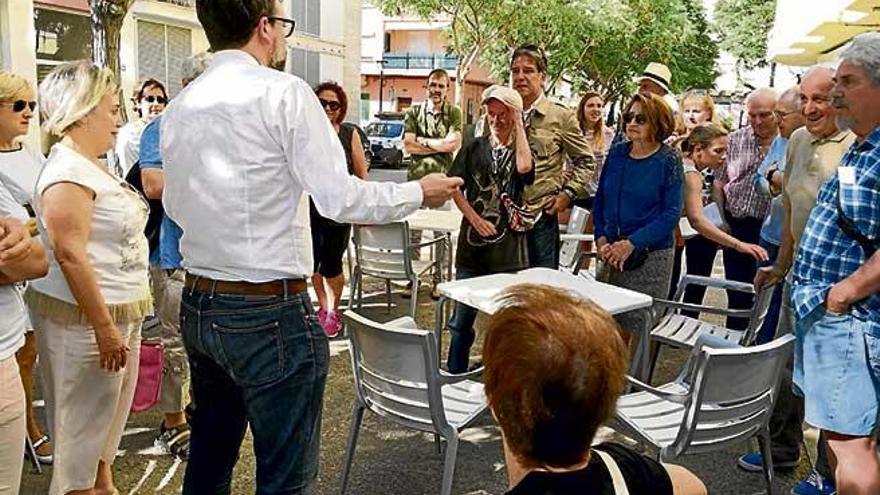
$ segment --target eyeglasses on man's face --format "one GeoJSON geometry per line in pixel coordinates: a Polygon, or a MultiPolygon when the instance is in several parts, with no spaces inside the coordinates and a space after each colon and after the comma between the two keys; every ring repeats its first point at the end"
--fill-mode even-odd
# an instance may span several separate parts
{"type": "Polygon", "coordinates": [[[14,113],[18,113],[23,112],[25,108],[29,108],[32,112],[36,109],[37,101],[16,100],[14,101],[0,101],[0,105],[11,106],[14,113]]]}
{"type": "Polygon", "coordinates": [[[287,18],[275,16],[266,16],[269,21],[282,23],[284,31],[284,37],[286,38],[291,37],[293,33],[295,28],[295,20],[287,18]]]}

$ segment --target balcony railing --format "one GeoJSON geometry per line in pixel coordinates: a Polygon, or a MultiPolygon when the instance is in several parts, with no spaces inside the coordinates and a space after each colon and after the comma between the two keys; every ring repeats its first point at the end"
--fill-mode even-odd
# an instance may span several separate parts
{"type": "Polygon", "coordinates": [[[457,66],[458,60],[456,56],[443,53],[417,52],[386,52],[383,56],[385,69],[433,69],[440,68],[448,70],[455,70],[457,66]]]}

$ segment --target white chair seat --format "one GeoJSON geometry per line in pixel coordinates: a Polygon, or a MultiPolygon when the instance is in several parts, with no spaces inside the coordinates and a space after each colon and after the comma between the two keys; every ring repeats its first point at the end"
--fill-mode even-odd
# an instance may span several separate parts
{"type": "Polygon", "coordinates": [[[472,422],[486,409],[486,399],[483,384],[469,380],[468,380],[442,386],[441,391],[446,418],[450,425],[457,429],[465,428],[472,422]]]}
{"type": "Polygon", "coordinates": [[[692,348],[701,335],[712,335],[734,343],[740,343],[743,337],[743,331],[729,329],[694,318],[674,313],[663,317],[657,326],[652,330],[651,335],[653,339],[670,346],[680,348],[692,348]]]}
{"type": "MultiPolygon", "coordinates": [[[[663,448],[672,443],[675,439],[681,426],[685,408],[682,404],[668,401],[647,392],[638,392],[621,396],[617,405],[618,414],[616,420],[624,426],[624,430],[637,433],[639,437],[646,440],[657,448],[663,448]]],[[[657,388],[665,392],[680,393],[687,393],[687,388],[677,383],[673,382],[657,388]]]]}

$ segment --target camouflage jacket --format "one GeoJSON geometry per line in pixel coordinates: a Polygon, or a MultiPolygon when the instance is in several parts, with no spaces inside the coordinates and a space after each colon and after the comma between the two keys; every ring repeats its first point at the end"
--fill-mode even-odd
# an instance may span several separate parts
{"type": "MultiPolygon", "coordinates": [[[[450,132],[455,131],[462,132],[462,117],[460,109],[446,101],[440,113],[436,115],[427,110],[428,101],[408,108],[404,118],[405,128],[405,133],[412,133],[421,138],[442,139],[446,138],[450,132]]],[[[446,173],[452,165],[453,153],[438,153],[412,156],[412,163],[409,168],[407,180],[417,180],[430,173],[446,173]]]]}

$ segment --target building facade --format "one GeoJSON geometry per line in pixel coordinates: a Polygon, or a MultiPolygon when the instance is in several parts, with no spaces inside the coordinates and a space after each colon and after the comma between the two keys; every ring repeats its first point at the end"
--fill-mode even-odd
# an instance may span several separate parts
{"type": "MultiPolygon", "coordinates": [[[[453,81],[448,96],[449,101],[455,101],[455,80],[458,61],[456,56],[448,53],[444,30],[448,25],[448,21],[441,19],[427,21],[411,16],[387,16],[369,2],[363,1],[362,6],[362,40],[360,108],[360,120],[363,125],[374,119],[376,114],[382,112],[402,112],[411,106],[426,99],[424,84],[429,71],[438,68],[446,69],[453,81]]],[[[462,113],[465,126],[474,124],[479,114],[479,99],[483,90],[494,82],[487,71],[476,63],[471,69],[463,86],[462,113]]]]}
{"type": "MultiPolygon", "coordinates": [[[[40,81],[56,66],[64,62],[91,57],[92,42],[88,0],[0,0],[0,68],[17,73],[36,83],[40,81]]],[[[121,85],[126,96],[144,79],[153,78],[163,82],[172,98],[181,88],[181,63],[187,56],[209,49],[209,45],[196,16],[193,0],[136,0],[123,24],[120,43],[121,85]]],[[[288,70],[313,84],[330,79],[342,83],[356,103],[360,88],[359,66],[361,33],[360,14],[360,0],[292,0],[284,3],[289,15],[297,21],[296,32],[289,40],[288,70]]],[[[28,138],[29,144],[38,147],[41,139],[35,122],[28,138]]],[[[357,104],[351,104],[349,116],[356,123],[359,113],[357,104]]]]}

